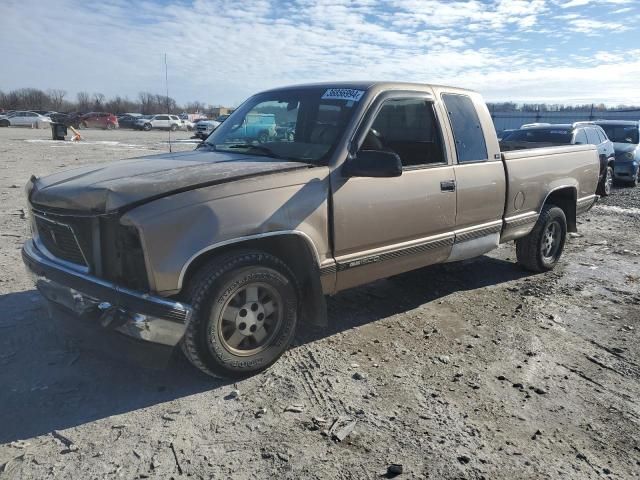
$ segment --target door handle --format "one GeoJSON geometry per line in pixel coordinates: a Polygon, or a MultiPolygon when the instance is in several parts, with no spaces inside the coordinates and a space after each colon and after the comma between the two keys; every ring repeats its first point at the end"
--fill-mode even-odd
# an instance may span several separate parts
{"type": "Polygon", "coordinates": [[[440,188],[442,192],[454,192],[456,189],[456,184],[455,180],[450,180],[448,181],[441,181],[440,184],[440,188]]]}

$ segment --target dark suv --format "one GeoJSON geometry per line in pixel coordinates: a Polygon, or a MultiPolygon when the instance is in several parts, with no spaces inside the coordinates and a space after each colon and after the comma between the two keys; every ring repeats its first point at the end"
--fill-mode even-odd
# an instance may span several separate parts
{"type": "Polygon", "coordinates": [[[600,159],[600,171],[597,194],[606,196],[610,194],[614,176],[614,167],[615,155],[614,146],[600,126],[585,122],[571,124],[542,124],[527,126],[511,132],[504,136],[500,142],[500,146],[503,151],[573,144],[591,144],[597,147],[600,159]]]}
{"type": "Polygon", "coordinates": [[[615,151],[614,180],[624,182],[632,186],[636,186],[640,181],[640,121],[606,120],[599,120],[592,123],[602,128],[613,143],[615,151]]]}

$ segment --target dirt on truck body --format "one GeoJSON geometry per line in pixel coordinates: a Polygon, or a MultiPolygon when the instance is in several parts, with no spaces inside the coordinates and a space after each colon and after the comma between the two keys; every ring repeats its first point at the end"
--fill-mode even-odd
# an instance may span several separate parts
{"type": "Polygon", "coordinates": [[[243,104],[193,152],[151,156],[61,172],[41,179],[33,177],[27,187],[34,237],[23,245],[23,260],[37,278],[38,288],[48,300],[111,330],[167,347],[180,346],[192,364],[213,376],[239,377],[266,369],[287,349],[299,321],[326,325],[325,296],[393,275],[434,264],[465,260],[482,255],[509,241],[517,241],[517,261],[529,271],[546,271],[554,268],[562,253],[567,233],[577,231],[577,216],[593,207],[600,163],[594,146],[569,146],[501,153],[488,110],[479,94],[450,87],[394,83],[347,83],[289,87],[256,94],[243,104]],[[247,125],[247,117],[268,108],[279,111],[269,125],[247,125]],[[292,134],[282,138],[270,135],[275,117],[280,123],[295,124],[292,134]]]}

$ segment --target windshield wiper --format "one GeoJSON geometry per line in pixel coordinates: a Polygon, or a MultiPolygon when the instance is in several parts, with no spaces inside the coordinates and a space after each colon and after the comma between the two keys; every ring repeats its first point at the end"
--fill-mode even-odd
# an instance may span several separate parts
{"type": "Polygon", "coordinates": [[[277,154],[267,147],[259,145],[245,144],[233,144],[226,147],[232,149],[237,149],[242,148],[251,149],[259,151],[263,153],[267,156],[270,156],[279,159],[286,159],[286,157],[283,157],[277,154]]]}

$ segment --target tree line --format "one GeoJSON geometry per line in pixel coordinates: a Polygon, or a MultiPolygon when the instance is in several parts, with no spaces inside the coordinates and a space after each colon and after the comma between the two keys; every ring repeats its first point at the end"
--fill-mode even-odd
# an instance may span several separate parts
{"type": "Polygon", "coordinates": [[[640,110],[640,106],[629,105],[621,104],[611,108],[603,103],[594,103],[573,105],[557,104],[534,103],[528,104],[529,103],[520,104],[513,102],[488,102],[487,106],[492,113],[499,112],[565,112],[569,113],[574,112],[592,112],[613,111],[640,110]]]}
{"type": "Polygon", "coordinates": [[[67,91],[60,89],[53,89],[43,90],[32,88],[23,88],[5,92],[0,90],[0,108],[7,110],[42,110],[62,112],[80,112],[84,113],[92,111],[118,113],[132,112],[146,114],[169,113],[176,114],[186,112],[194,113],[199,112],[205,113],[215,107],[196,100],[180,106],[173,98],[163,95],[146,92],[140,92],[135,100],[120,95],[107,99],[105,95],[99,92],[90,93],[85,91],[78,92],[74,98],[68,95],[67,91]]]}
{"type": "MultiPolygon", "coordinates": [[[[78,92],[74,98],[68,95],[67,91],[60,89],[53,89],[43,90],[32,88],[22,88],[6,92],[0,91],[0,108],[7,110],[48,110],[62,112],[82,112],[97,111],[115,113],[135,112],[144,114],[169,113],[175,114],[185,112],[193,113],[198,112],[206,113],[215,107],[196,100],[180,106],[173,98],[164,95],[147,92],[140,92],[135,100],[117,95],[109,99],[99,92],[90,93],[85,91],[78,92]]],[[[593,112],[613,110],[639,110],[640,106],[626,105],[619,105],[615,107],[607,107],[604,103],[573,105],[534,103],[519,104],[514,102],[493,102],[487,104],[491,113],[500,112],[593,112]]]]}

